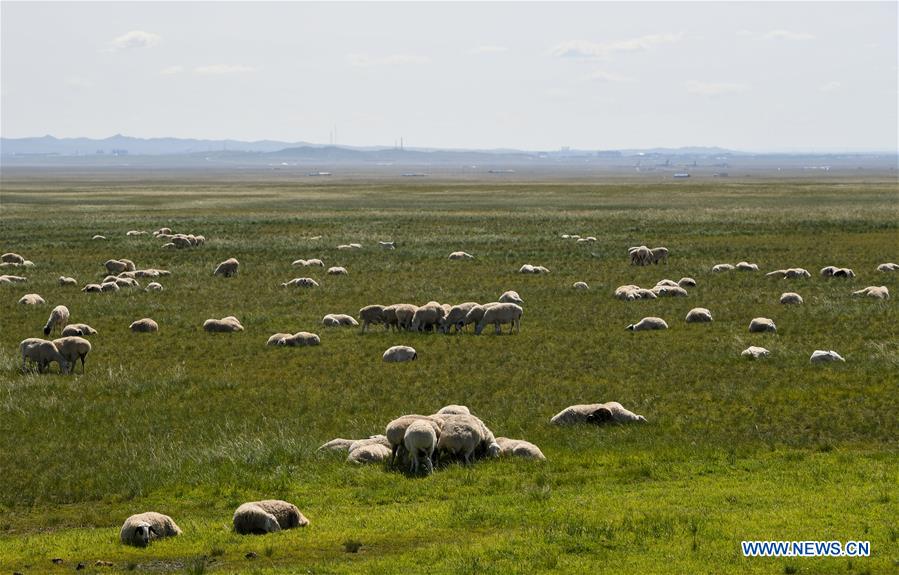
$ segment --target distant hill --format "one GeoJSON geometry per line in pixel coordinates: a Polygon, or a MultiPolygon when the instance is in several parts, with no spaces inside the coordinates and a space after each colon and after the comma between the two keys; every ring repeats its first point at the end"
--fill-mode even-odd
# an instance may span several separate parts
{"type": "Polygon", "coordinates": [[[52,136],[29,138],[0,138],[0,154],[5,155],[95,155],[125,153],[132,155],[180,155],[215,151],[272,152],[299,145],[311,145],[304,142],[285,142],[270,140],[263,140],[250,142],[235,140],[216,140],[165,138],[136,138],[118,134],[107,138],[100,139],[82,138],[56,138],[52,136]]]}

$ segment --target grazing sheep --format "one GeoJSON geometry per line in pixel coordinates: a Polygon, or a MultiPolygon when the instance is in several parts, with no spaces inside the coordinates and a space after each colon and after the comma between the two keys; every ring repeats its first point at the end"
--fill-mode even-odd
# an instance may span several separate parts
{"type": "Polygon", "coordinates": [[[772,319],[760,317],[752,319],[749,328],[749,333],[770,332],[776,332],[776,326],[772,319]]]}
{"type": "Polygon", "coordinates": [[[77,286],[77,281],[73,278],[64,276],[60,276],[57,281],[59,286],[77,286]]]}
{"type": "Polygon", "coordinates": [[[463,329],[465,324],[465,319],[467,315],[474,307],[480,305],[475,302],[467,302],[450,307],[449,311],[441,320],[440,327],[444,334],[449,332],[450,327],[454,327],[457,333],[463,329]]]}
{"type": "Polygon", "coordinates": [[[0,255],[0,259],[3,263],[24,264],[26,260],[23,256],[15,253],[5,253],[0,255]]]}
{"type": "Polygon", "coordinates": [[[683,277],[677,282],[678,286],[683,288],[690,287],[694,287],[697,285],[695,279],[688,277],[683,277]]]}
{"type": "Polygon", "coordinates": [[[637,265],[642,266],[649,265],[652,261],[652,252],[646,245],[642,246],[632,247],[628,249],[628,253],[631,265],[637,265]]]}
{"type": "Polygon", "coordinates": [[[572,287],[577,290],[589,290],[589,287],[587,283],[582,281],[579,281],[574,283],[572,287]]]}
{"type": "Polygon", "coordinates": [[[159,327],[156,321],[150,318],[143,318],[130,324],[129,328],[132,332],[139,333],[155,333],[159,331],[159,327]]]}
{"type": "Polygon", "coordinates": [[[661,330],[668,329],[668,324],[661,318],[651,316],[642,318],[638,323],[629,325],[626,329],[634,332],[638,331],[655,330],[661,330]]]}
{"type": "Polygon", "coordinates": [[[363,445],[349,451],[347,458],[347,462],[360,465],[365,464],[381,463],[390,459],[392,453],[390,448],[378,443],[363,445]]]}
{"type": "Polygon", "coordinates": [[[544,461],[547,459],[540,449],[532,443],[522,440],[512,439],[504,437],[497,437],[496,442],[500,449],[500,456],[513,456],[544,461]]]}
{"type": "Polygon", "coordinates": [[[105,240],[107,239],[105,236],[97,234],[97,235],[92,236],[91,240],[105,240]]]}
{"type": "Polygon", "coordinates": [[[27,282],[27,278],[21,276],[9,275],[2,275],[0,278],[0,283],[22,283],[27,282]]]}
{"type": "Polygon", "coordinates": [[[316,334],[304,331],[300,331],[285,338],[277,342],[278,346],[296,347],[315,346],[320,344],[320,337],[316,334]]]}
{"type": "Polygon", "coordinates": [[[152,540],[161,538],[181,535],[182,531],[170,516],[154,512],[146,512],[128,517],[125,521],[120,531],[120,539],[123,544],[141,547],[146,547],[152,540]]]}
{"type": "Polygon", "coordinates": [[[121,288],[139,288],[140,286],[139,282],[133,278],[123,277],[118,277],[113,282],[121,288]]]}
{"type": "Polygon", "coordinates": [[[313,279],[306,277],[300,278],[295,278],[286,282],[281,284],[282,287],[302,287],[304,288],[319,287],[319,283],[313,279]]]}
{"type": "Polygon", "coordinates": [[[499,302],[490,302],[488,303],[476,305],[472,307],[465,317],[464,325],[475,324],[475,328],[480,323],[488,309],[503,304],[499,302]]]}
{"type": "Polygon", "coordinates": [[[68,323],[70,315],[68,308],[62,305],[58,305],[52,310],[48,320],[43,329],[44,335],[49,335],[52,331],[57,330],[61,331],[68,323]]]}
{"type": "Polygon", "coordinates": [[[764,348],[756,346],[751,346],[741,352],[741,356],[746,358],[753,359],[766,358],[770,356],[770,351],[764,348]]]}
{"type": "Polygon", "coordinates": [[[519,305],[523,305],[523,300],[517,292],[512,290],[510,290],[505,292],[499,297],[497,301],[501,303],[513,303],[519,305]]]}
{"type": "Polygon", "coordinates": [[[284,340],[293,336],[289,333],[276,333],[271,336],[267,341],[266,346],[272,346],[285,345],[284,340]]]}
{"type": "Polygon", "coordinates": [[[417,310],[417,306],[413,304],[395,304],[385,307],[382,315],[385,327],[388,331],[392,325],[396,331],[403,330],[408,330],[411,326],[415,311],[417,310]]]}
{"type": "Polygon", "coordinates": [[[650,291],[661,297],[688,297],[688,292],[684,288],[677,286],[670,286],[664,285],[655,287],[650,291]]]}
{"type": "Polygon", "coordinates": [[[331,267],[327,269],[327,274],[332,275],[348,275],[348,272],[345,267],[334,266],[336,267],[331,267]]]}
{"type": "Polygon", "coordinates": [[[389,250],[394,250],[396,247],[395,241],[379,241],[378,243],[380,248],[382,249],[389,250]]]}
{"type": "Polygon", "coordinates": [[[109,274],[116,274],[127,270],[128,266],[127,263],[121,260],[116,260],[110,259],[105,262],[104,265],[109,274]]]}
{"type": "Polygon", "coordinates": [[[779,303],[787,305],[802,304],[804,303],[803,298],[797,293],[793,292],[784,292],[780,297],[779,303]]]}
{"type": "Polygon", "coordinates": [[[511,303],[498,303],[497,305],[486,308],[483,316],[476,326],[475,334],[480,335],[486,325],[493,324],[495,328],[495,334],[501,334],[501,324],[510,324],[510,335],[514,330],[520,334],[520,320],[523,314],[523,309],[518,305],[511,303]]]}
{"type": "Polygon", "coordinates": [[[110,282],[105,282],[100,284],[100,292],[116,292],[120,291],[120,286],[114,281],[110,282]]]}
{"type": "Polygon", "coordinates": [[[91,351],[92,347],[89,341],[79,336],[66,336],[52,341],[53,343],[69,365],[73,373],[79,358],[82,364],[82,373],[84,373],[86,355],[91,351]]]}
{"type": "Polygon", "coordinates": [[[18,304],[25,305],[41,305],[46,303],[44,299],[38,294],[32,294],[34,293],[24,295],[18,300],[18,304]]]}
{"type": "Polygon", "coordinates": [[[415,349],[409,346],[401,345],[389,347],[383,354],[381,359],[385,362],[399,362],[412,361],[417,359],[417,353],[415,349]]]}
{"type": "Polygon", "coordinates": [[[820,275],[824,278],[828,278],[833,276],[835,269],[839,269],[834,266],[826,266],[820,270],[820,275]]]}
{"type": "Polygon", "coordinates": [[[815,350],[810,357],[810,363],[814,364],[836,362],[836,361],[845,362],[845,359],[836,352],[832,350],[828,351],[824,350],[815,350]]]}
{"type": "Polygon", "coordinates": [[[350,326],[352,327],[360,325],[352,316],[345,314],[326,314],[322,320],[322,324],[327,327],[333,327],[350,326]]]}
{"type": "Polygon", "coordinates": [[[691,309],[685,317],[685,321],[688,323],[699,323],[712,322],[713,319],[709,309],[699,307],[691,309]]]}
{"type": "Polygon", "coordinates": [[[84,286],[80,291],[87,293],[99,293],[103,291],[100,284],[91,283],[84,286]]]}
{"type": "Polygon", "coordinates": [[[877,299],[890,299],[889,289],[885,286],[868,286],[866,288],[852,292],[852,296],[857,297],[869,297],[877,299]]]}
{"type": "Polygon", "coordinates": [[[64,357],[53,342],[36,338],[29,338],[19,343],[19,351],[22,357],[22,362],[23,370],[26,370],[26,360],[36,364],[38,368],[39,373],[43,373],[48,367],[50,363],[56,362],[60,373],[66,373],[68,369],[68,363],[64,357]]]}
{"type": "Polygon", "coordinates": [[[440,433],[440,429],[442,418],[412,414],[408,414],[395,419],[388,423],[385,429],[385,436],[391,449],[390,464],[399,463],[404,457],[405,446],[404,442],[407,429],[415,422],[420,420],[425,422],[433,428],[435,435],[440,433]]]}
{"type": "Polygon", "coordinates": [[[750,263],[743,261],[736,264],[735,269],[739,271],[759,271],[758,265],[754,263],[750,263]]]}
{"type": "Polygon", "coordinates": [[[734,270],[736,266],[726,263],[721,264],[717,264],[712,267],[711,271],[714,273],[718,273],[730,271],[734,270]]]}
{"type": "Polygon", "coordinates": [[[310,523],[296,506],[283,500],[262,500],[264,501],[248,502],[241,505],[235,510],[233,517],[234,530],[239,534],[264,534],[299,527],[306,527],[310,523]]]}
{"type": "MultiPolygon", "coordinates": [[[[381,305],[370,305],[364,307],[359,310],[359,318],[362,320],[361,333],[365,333],[365,332],[369,324],[381,324],[385,322],[384,311],[385,307],[381,305]]],[[[389,329],[388,325],[385,329],[389,329]]]]}
{"type": "Polygon", "coordinates": [[[838,268],[833,271],[833,276],[831,277],[838,278],[845,278],[850,279],[855,277],[854,270],[847,268],[838,268]]]}
{"type": "Polygon", "coordinates": [[[415,474],[422,469],[427,476],[433,472],[433,465],[432,458],[437,445],[438,438],[434,427],[431,422],[420,420],[415,420],[407,427],[403,442],[406,451],[411,457],[410,471],[415,474]]]}
{"type": "Polygon", "coordinates": [[[244,329],[241,323],[237,319],[232,316],[220,319],[208,319],[203,324],[203,331],[215,333],[228,333],[232,332],[243,331],[244,329]]]}
{"type": "Polygon", "coordinates": [[[151,282],[146,286],[145,291],[162,291],[165,289],[164,288],[160,283],[156,282],[151,282]]]}
{"type": "Polygon", "coordinates": [[[468,407],[463,405],[451,404],[441,408],[441,409],[437,411],[436,415],[472,415],[468,407]]]}
{"type": "Polygon", "coordinates": [[[802,268],[790,268],[784,271],[784,276],[786,279],[809,278],[811,277],[811,274],[806,270],[802,268]]]}
{"type": "Polygon", "coordinates": [[[231,277],[237,274],[239,269],[239,263],[237,259],[233,258],[230,258],[218,264],[213,273],[214,277],[220,275],[226,277],[231,277]]]}
{"type": "Polygon", "coordinates": [[[884,263],[877,266],[876,270],[879,272],[885,272],[883,273],[894,272],[899,271],[899,264],[893,263],[884,263]]]}
{"type": "Polygon", "coordinates": [[[437,302],[431,301],[424,305],[417,308],[413,316],[410,329],[413,331],[428,331],[435,330],[439,327],[441,320],[446,316],[446,310],[437,302]]]}
{"type": "Polygon", "coordinates": [[[80,336],[84,337],[97,334],[97,330],[86,324],[68,324],[62,331],[61,336],[80,336]]]}
{"type": "Polygon", "coordinates": [[[439,457],[449,454],[456,457],[461,457],[465,464],[471,464],[475,457],[481,453],[485,453],[491,457],[497,457],[500,452],[500,448],[496,443],[494,435],[479,418],[471,415],[443,415],[436,447],[439,457]]]}
{"type": "Polygon", "coordinates": [[[177,247],[175,243],[169,242],[161,245],[162,250],[163,249],[174,249],[177,247]]]}
{"type": "Polygon", "coordinates": [[[595,404],[581,404],[569,406],[551,418],[550,423],[556,425],[572,425],[586,423],[600,424],[607,422],[623,423],[634,422],[646,422],[645,418],[626,409],[618,402],[608,402],[595,404]]]}
{"type": "Polygon", "coordinates": [[[521,268],[517,271],[520,273],[530,274],[535,273],[534,270],[534,266],[529,264],[525,264],[521,266],[521,268]]]}
{"type": "Polygon", "coordinates": [[[663,263],[667,265],[668,261],[669,251],[666,247],[657,247],[650,249],[650,260],[652,264],[656,264],[663,263]]]}
{"type": "Polygon", "coordinates": [[[448,259],[453,260],[472,259],[475,257],[467,252],[461,251],[457,251],[449,254],[448,259]]]}
{"type": "Polygon", "coordinates": [[[765,273],[766,277],[778,278],[782,279],[786,277],[787,270],[785,269],[780,269],[765,273]]]}

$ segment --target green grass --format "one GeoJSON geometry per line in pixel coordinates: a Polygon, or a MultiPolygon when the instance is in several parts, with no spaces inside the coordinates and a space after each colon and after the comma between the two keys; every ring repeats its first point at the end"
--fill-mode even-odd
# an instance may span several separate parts
{"type": "Polygon", "coordinates": [[[158,181],[4,180],[2,195],[1,251],[15,251],[36,262],[25,284],[0,286],[0,572],[61,573],[84,561],[87,572],[128,571],[291,573],[499,573],[606,572],[689,573],[886,573],[899,567],[899,332],[895,302],[856,300],[848,294],[867,285],[885,285],[899,295],[897,275],[875,273],[876,264],[899,259],[897,183],[876,181],[642,184],[355,183],[211,182],[174,177],[158,181]],[[402,413],[430,413],[449,402],[467,404],[499,435],[528,439],[543,448],[546,464],[507,459],[447,468],[415,480],[379,467],[355,468],[314,448],[333,437],[367,437],[402,413]],[[526,300],[520,336],[451,336],[324,329],[318,324],[325,313],[351,313],[371,303],[488,301],[513,288],[526,300]],[[67,304],[73,318],[98,329],[84,376],[21,374],[17,342],[38,335],[52,305],[67,304]],[[118,257],[172,271],[161,293],[88,294],[55,285],[58,275],[74,276],[82,285],[103,276],[103,261],[118,257]],[[312,523],[304,529],[261,537],[240,537],[230,531],[230,515],[239,502],[279,497],[296,503],[312,523]],[[741,539],[871,540],[870,558],[748,559],[739,554],[741,539]],[[547,420],[568,404],[616,400],[650,420],[647,425],[556,429],[547,420]],[[118,544],[118,529],[125,517],[149,509],[171,514],[186,534],[141,550],[118,544]],[[625,303],[611,297],[617,285],[695,277],[690,297],[625,303]],[[208,244],[196,250],[166,251],[152,237],[125,238],[126,230],[164,227],[206,235],[208,244]],[[626,247],[643,243],[670,247],[670,265],[638,268],[627,265],[626,247]],[[304,349],[266,348],[269,334],[301,330],[320,333],[322,346],[304,349]],[[236,334],[204,334],[203,320],[228,315],[238,316],[247,330],[236,334]],[[384,365],[379,355],[396,343],[415,346],[419,362],[384,365]],[[321,268],[291,268],[293,259],[314,257],[348,268],[349,277],[328,277],[321,268]],[[671,330],[631,334],[624,327],[650,314],[666,318],[671,330]],[[710,274],[712,264],[745,260],[759,263],[760,273],[710,274]],[[796,265],[814,272],[809,280],[771,280],[763,272],[796,265]],[[813,349],[835,349],[848,361],[836,366],[809,366],[813,349]],[[816,270],[828,264],[853,267],[855,280],[821,280],[816,270]],[[241,260],[241,273],[230,280],[210,276],[216,264],[230,256],[241,260]],[[683,316],[696,306],[709,307],[716,320],[710,325],[685,325],[683,316]],[[776,320],[778,334],[748,334],[749,320],[760,315],[776,320]],[[145,316],[159,321],[159,335],[130,334],[128,324],[145,316]],[[316,290],[286,290],[279,283],[306,274],[322,283],[316,290]],[[766,361],[741,361],[740,350],[759,344],[773,351],[766,361]],[[14,302],[29,291],[41,294],[49,305],[26,309],[14,302]],[[806,304],[787,308],[777,303],[783,291],[800,292],[806,304]],[[558,238],[563,232],[597,236],[588,248],[558,238]],[[515,274],[524,262],[548,266],[546,277],[515,274]],[[474,253],[474,261],[450,262],[445,256],[456,249],[474,253]],[[336,251],[338,243],[363,242],[360,252],[336,251]],[[396,239],[397,251],[379,251],[376,240],[396,239]],[[587,293],[570,288],[581,279],[592,287],[587,293]]]}

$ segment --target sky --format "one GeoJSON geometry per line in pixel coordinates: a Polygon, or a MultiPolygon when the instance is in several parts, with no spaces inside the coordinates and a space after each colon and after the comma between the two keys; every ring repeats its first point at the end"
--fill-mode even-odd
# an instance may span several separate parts
{"type": "Polygon", "coordinates": [[[897,113],[897,2],[816,2],[375,3],[265,3],[253,2],[152,3],[2,2],[0,9],[0,133],[4,137],[54,136],[102,138],[119,133],[131,136],[301,141],[347,145],[392,145],[402,137],[406,147],[546,150],[713,146],[750,151],[897,151],[897,113]]]}

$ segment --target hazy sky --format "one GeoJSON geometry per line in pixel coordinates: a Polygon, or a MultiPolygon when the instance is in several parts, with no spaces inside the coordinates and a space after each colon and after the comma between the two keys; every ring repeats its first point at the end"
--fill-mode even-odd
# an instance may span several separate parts
{"type": "Polygon", "coordinates": [[[2,64],[0,94],[2,136],[105,137],[119,132],[131,136],[301,140],[327,144],[335,125],[340,145],[391,145],[402,136],[407,146],[550,149],[568,146],[587,149],[711,145],[747,150],[897,150],[897,3],[456,3],[2,3],[2,64]]]}

